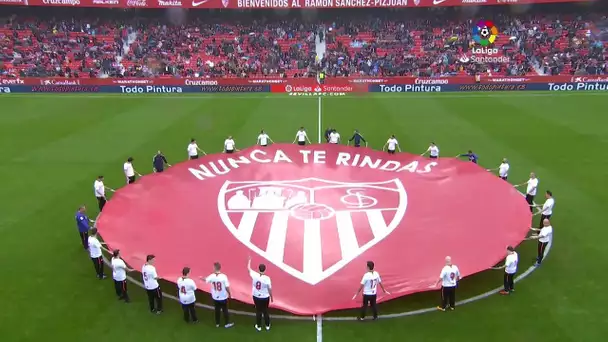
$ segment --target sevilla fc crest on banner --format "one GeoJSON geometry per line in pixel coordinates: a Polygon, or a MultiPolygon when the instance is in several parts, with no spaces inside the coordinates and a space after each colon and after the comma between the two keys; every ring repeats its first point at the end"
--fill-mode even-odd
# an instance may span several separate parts
{"type": "Polygon", "coordinates": [[[309,284],[314,285],[335,273],[355,258],[389,235],[398,225],[406,212],[407,196],[404,186],[399,179],[376,183],[353,183],[329,181],[313,178],[289,181],[271,182],[226,182],[219,193],[218,210],[224,224],[236,238],[253,251],[293,276],[309,284]],[[367,230],[372,234],[356,234],[367,230]]]}

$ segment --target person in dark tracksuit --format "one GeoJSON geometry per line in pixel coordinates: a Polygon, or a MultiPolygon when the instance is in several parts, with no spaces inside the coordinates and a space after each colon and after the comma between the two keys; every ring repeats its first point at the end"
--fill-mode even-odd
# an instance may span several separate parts
{"type": "Polygon", "coordinates": [[[331,133],[335,131],[334,129],[330,127],[331,128],[327,128],[324,134],[326,142],[329,142],[329,138],[331,133]]]}
{"type": "Polygon", "coordinates": [[[349,145],[352,140],[354,143],[354,147],[359,147],[361,146],[361,142],[365,143],[365,146],[367,146],[367,142],[357,129],[355,130],[352,137],[348,140],[348,143],[349,145]]]}
{"type": "Polygon", "coordinates": [[[157,173],[160,173],[164,171],[164,169],[165,165],[169,167],[171,166],[168,162],[166,158],[162,153],[160,149],[155,156],[154,154],[153,161],[153,171],[157,173]]]}
{"type": "Polygon", "coordinates": [[[83,246],[85,250],[88,250],[88,233],[90,228],[88,223],[92,222],[86,214],[86,208],[83,204],[79,209],[75,215],[76,220],[80,238],[83,246]]]}

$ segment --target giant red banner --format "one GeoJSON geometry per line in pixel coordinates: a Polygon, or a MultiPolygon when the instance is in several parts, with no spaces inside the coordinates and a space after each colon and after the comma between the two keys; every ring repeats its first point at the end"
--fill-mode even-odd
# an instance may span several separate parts
{"type": "Polygon", "coordinates": [[[203,8],[256,9],[273,8],[277,9],[286,8],[298,9],[317,8],[394,8],[417,7],[452,6],[504,5],[573,2],[589,2],[594,0],[0,0],[0,5],[56,6],[75,7],[97,7],[120,8],[184,8],[188,9],[203,8]]]}
{"type": "MultiPolygon", "coordinates": [[[[217,79],[195,78],[84,78],[0,78],[0,85],[11,86],[25,85],[30,86],[51,86],[55,85],[64,86],[144,86],[153,85],[176,86],[235,86],[258,85],[270,85],[273,91],[282,92],[319,92],[356,92],[360,90],[366,93],[368,85],[392,85],[396,84],[403,85],[411,84],[420,85],[434,85],[473,84],[478,83],[472,76],[457,76],[455,77],[421,78],[414,77],[340,78],[329,78],[321,85],[313,78],[223,78],[217,79]]],[[[520,84],[533,83],[587,83],[591,82],[608,83],[608,75],[586,76],[563,76],[482,77],[479,83],[488,84],[495,84],[516,83],[520,84]]]]}

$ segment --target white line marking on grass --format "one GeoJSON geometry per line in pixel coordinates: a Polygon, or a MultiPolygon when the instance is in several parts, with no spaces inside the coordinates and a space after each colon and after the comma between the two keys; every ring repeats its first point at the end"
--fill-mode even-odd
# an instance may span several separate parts
{"type": "Polygon", "coordinates": [[[316,328],[317,326],[316,340],[317,342],[321,342],[323,341],[322,330],[322,322],[323,318],[322,315],[318,315],[316,318],[316,328]]]}
{"type": "Polygon", "coordinates": [[[322,97],[318,97],[318,143],[321,143],[322,127],[322,97]]]}
{"type": "MultiPolygon", "coordinates": [[[[70,94],[46,93],[20,94],[13,93],[9,94],[2,94],[0,98],[51,98],[55,100],[64,98],[83,99],[93,99],[97,98],[102,99],[110,98],[115,99],[165,99],[170,100],[207,99],[212,98],[216,100],[251,99],[309,99],[310,97],[303,96],[297,97],[286,96],[282,94],[268,95],[239,95],[225,94],[221,95],[215,94],[211,94],[207,95],[203,94],[191,95],[186,94],[180,95],[150,95],[146,94],[136,95],[114,94],[70,94]]],[[[379,96],[373,96],[349,94],[344,96],[334,96],[328,97],[334,99],[367,99],[371,98],[398,99],[436,99],[447,98],[454,99],[477,98],[515,98],[559,97],[578,96],[608,96],[608,92],[573,92],[569,93],[541,92],[512,92],[490,93],[435,93],[431,94],[415,93],[388,94],[384,93],[366,93],[369,94],[375,94],[379,96]]]]}

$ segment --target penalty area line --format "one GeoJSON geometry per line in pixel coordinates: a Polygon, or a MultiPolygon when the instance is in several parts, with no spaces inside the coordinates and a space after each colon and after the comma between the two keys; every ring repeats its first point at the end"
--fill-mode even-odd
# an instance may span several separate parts
{"type": "MultiPolygon", "coordinates": [[[[321,315],[315,315],[312,320],[316,320],[317,334],[317,341],[322,342],[322,324],[323,320],[328,321],[355,321],[358,317],[324,317],[321,315]]],[[[436,307],[427,308],[391,314],[379,315],[380,319],[398,318],[423,314],[437,311],[436,307]]],[[[456,302],[457,306],[471,303],[483,299],[487,298],[500,292],[504,287],[501,286],[496,288],[475,296],[456,302]]],[[[273,315],[272,318],[296,321],[306,321],[310,319],[310,316],[280,315],[273,315]]],[[[516,277],[513,282],[517,283],[520,282],[532,274],[538,267],[534,266],[530,266],[526,271],[516,277]]],[[[229,310],[232,314],[255,317],[255,313],[246,311],[236,310],[229,310]]],[[[145,289],[144,284],[131,276],[127,275],[127,280],[139,287],[145,289]]],[[[545,251],[543,261],[547,258],[552,247],[552,239],[547,246],[545,251]]],[[[213,306],[208,305],[196,302],[196,306],[202,308],[210,310],[215,310],[213,306]]],[[[164,297],[179,302],[179,297],[162,292],[164,297]]],[[[103,259],[105,264],[111,268],[111,263],[104,254],[103,259]]],[[[101,214],[96,217],[93,227],[96,227],[97,222],[101,214]]],[[[164,279],[165,280],[171,282],[170,280],[164,279]]]]}

